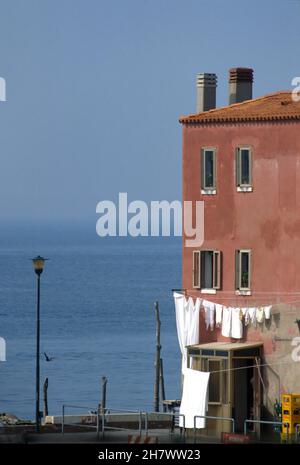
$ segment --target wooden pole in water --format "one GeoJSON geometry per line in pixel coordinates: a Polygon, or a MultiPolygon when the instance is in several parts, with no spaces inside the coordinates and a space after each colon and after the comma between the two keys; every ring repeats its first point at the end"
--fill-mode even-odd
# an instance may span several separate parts
{"type": "Polygon", "coordinates": [[[160,330],[161,324],[159,314],[159,305],[157,301],[156,300],[155,304],[156,323],[156,352],[155,373],[155,378],[154,399],[154,410],[155,412],[159,412],[159,396],[160,374],[160,354],[161,350],[160,337],[160,330]]]}
{"type": "MultiPolygon", "coordinates": [[[[164,359],[160,358],[160,376],[161,390],[162,402],[166,400],[165,389],[164,379],[163,364],[163,360],[164,359]]],[[[166,407],[163,403],[163,410],[164,412],[166,411],[166,407]]]]}
{"type": "Polygon", "coordinates": [[[48,417],[48,378],[46,377],[44,382],[43,389],[44,399],[43,397],[44,405],[44,419],[47,415],[48,417]]]}
{"type": "Polygon", "coordinates": [[[102,394],[101,411],[104,412],[105,412],[106,406],[106,391],[108,379],[104,376],[102,378],[102,394]]]}

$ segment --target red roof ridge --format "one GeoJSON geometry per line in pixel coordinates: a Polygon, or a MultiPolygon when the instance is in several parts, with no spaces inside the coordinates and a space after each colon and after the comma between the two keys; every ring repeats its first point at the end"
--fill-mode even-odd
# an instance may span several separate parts
{"type": "Polygon", "coordinates": [[[292,90],[280,90],[282,91],[272,92],[256,98],[233,104],[198,113],[191,114],[187,116],[181,116],[179,120],[180,123],[203,123],[229,121],[264,120],[293,119],[300,119],[300,103],[291,100],[292,105],[283,105],[292,109],[292,111],[283,111],[280,107],[280,111],[278,108],[278,98],[275,98],[281,96],[286,98],[280,103],[287,102],[287,98],[291,98],[292,90]],[[261,104],[262,101],[266,101],[266,105],[261,104]]]}
{"type": "Polygon", "coordinates": [[[243,102],[233,103],[230,105],[225,105],[222,107],[214,108],[211,110],[203,111],[200,113],[192,113],[187,116],[182,115],[180,118],[187,118],[191,116],[195,116],[211,114],[217,111],[224,110],[228,108],[240,107],[250,102],[256,102],[260,100],[282,94],[290,94],[293,92],[289,90],[279,90],[275,92],[270,92],[270,93],[253,98],[249,100],[244,100],[243,102]]]}

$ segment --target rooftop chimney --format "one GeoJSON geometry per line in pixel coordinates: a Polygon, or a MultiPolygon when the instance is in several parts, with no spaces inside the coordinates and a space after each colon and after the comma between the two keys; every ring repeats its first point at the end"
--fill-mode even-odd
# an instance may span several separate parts
{"type": "Polygon", "coordinates": [[[229,70],[229,105],[237,103],[252,99],[253,70],[254,69],[248,68],[233,68],[229,70]]]}
{"type": "Polygon", "coordinates": [[[216,96],[217,78],[216,74],[208,73],[201,73],[197,75],[197,80],[196,84],[197,92],[197,106],[196,111],[198,113],[212,109],[216,108],[216,96]]]}

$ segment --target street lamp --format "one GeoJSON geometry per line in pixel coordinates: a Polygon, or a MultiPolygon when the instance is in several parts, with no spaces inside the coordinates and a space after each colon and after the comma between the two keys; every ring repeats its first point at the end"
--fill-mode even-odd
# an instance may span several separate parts
{"type": "Polygon", "coordinates": [[[40,431],[40,277],[43,271],[44,266],[46,258],[45,260],[42,256],[38,256],[32,259],[34,270],[37,276],[37,314],[36,337],[36,432],[39,433],[40,431]]]}

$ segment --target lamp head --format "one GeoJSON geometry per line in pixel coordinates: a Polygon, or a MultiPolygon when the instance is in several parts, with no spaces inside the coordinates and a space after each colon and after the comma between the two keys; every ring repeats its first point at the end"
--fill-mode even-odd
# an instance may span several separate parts
{"type": "Polygon", "coordinates": [[[43,271],[44,266],[45,262],[47,259],[44,258],[39,255],[32,259],[32,260],[35,273],[39,276],[40,276],[43,271]]]}

